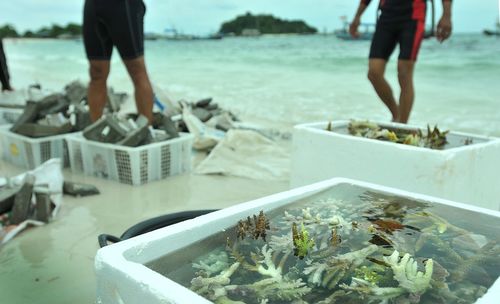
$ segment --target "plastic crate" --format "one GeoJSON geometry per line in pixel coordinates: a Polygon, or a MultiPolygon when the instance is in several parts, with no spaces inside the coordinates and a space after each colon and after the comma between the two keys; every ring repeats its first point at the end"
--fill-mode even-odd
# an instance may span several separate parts
{"type": "Polygon", "coordinates": [[[64,139],[67,134],[61,135],[51,136],[40,138],[32,138],[17,134],[10,131],[11,125],[6,125],[4,126],[0,126],[0,140],[2,148],[2,156],[5,161],[24,168],[33,169],[39,166],[48,160],[54,158],[60,158],[65,168],[69,165],[68,150],[64,139]]]}
{"type": "Polygon", "coordinates": [[[0,125],[13,124],[15,123],[22,114],[23,113],[23,109],[15,108],[8,108],[0,107],[0,125]]]}
{"type": "Polygon", "coordinates": [[[191,171],[191,153],[194,136],[190,134],[183,133],[177,138],[166,141],[133,148],[111,144],[96,142],[85,139],[81,133],[76,133],[66,138],[68,146],[71,169],[73,173],[82,173],[91,176],[114,180],[124,184],[137,185],[145,184],[149,182],[166,178],[170,176],[186,173],[191,171]]]}

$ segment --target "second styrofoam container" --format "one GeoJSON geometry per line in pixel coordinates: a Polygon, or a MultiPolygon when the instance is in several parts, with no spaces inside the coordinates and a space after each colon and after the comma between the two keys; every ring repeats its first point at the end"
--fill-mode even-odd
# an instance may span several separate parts
{"type": "MultiPolygon", "coordinates": [[[[328,122],[304,124],[295,127],[293,137],[291,181],[291,188],[335,177],[345,177],[424,194],[496,210],[500,210],[500,139],[456,132],[450,132],[449,136],[457,140],[471,139],[473,143],[443,150],[436,150],[353,136],[344,131],[350,121],[336,121],[332,123],[333,132],[327,130],[328,122]]],[[[391,123],[378,123],[382,126],[413,129],[417,127],[391,123]]]]}

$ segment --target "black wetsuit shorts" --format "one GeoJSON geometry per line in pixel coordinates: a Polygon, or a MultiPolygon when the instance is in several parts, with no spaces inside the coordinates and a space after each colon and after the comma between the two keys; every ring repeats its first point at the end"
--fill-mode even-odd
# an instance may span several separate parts
{"type": "Polygon", "coordinates": [[[112,54],[113,46],[116,46],[123,60],[128,60],[137,58],[144,55],[144,30],[143,25],[146,8],[142,0],[86,0],[84,10],[83,33],[85,48],[88,59],[93,60],[110,60],[112,54]]]}
{"type": "Polygon", "coordinates": [[[399,60],[409,60],[416,61],[418,54],[424,35],[424,22],[411,20],[406,22],[392,24],[378,23],[376,29],[372,42],[370,50],[370,58],[384,59],[388,60],[398,43],[400,47],[399,60]]]}
{"type": "MultiPolygon", "coordinates": [[[[372,58],[388,60],[399,43],[400,49],[399,60],[407,60],[416,61],[421,44],[425,34],[426,4],[426,0],[380,0],[380,7],[381,13],[378,20],[371,46],[370,53],[370,58],[372,58]]],[[[371,0],[361,0],[367,5],[371,0]]]]}

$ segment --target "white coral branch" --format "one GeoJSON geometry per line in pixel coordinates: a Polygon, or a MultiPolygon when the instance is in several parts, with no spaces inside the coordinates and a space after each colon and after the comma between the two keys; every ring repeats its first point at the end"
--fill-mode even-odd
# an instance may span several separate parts
{"type": "Polygon", "coordinates": [[[365,248],[352,252],[337,256],[331,257],[326,261],[321,263],[318,262],[312,263],[311,259],[306,262],[309,266],[304,269],[304,274],[308,275],[308,282],[318,286],[324,286],[330,288],[334,288],[337,283],[342,279],[348,269],[353,269],[365,262],[367,256],[371,255],[378,250],[378,246],[372,244],[365,248]]]}
{"type": "Polygon", "coordinates": [[[406,292],[403,288],[395,287],[379,287],[367,281],[357,278],[352,278],[351,285],[342,284],[341,287],[345,290],[351,291],[355,291],[361,294],[369,297],[367,304],[375,301],[382,301],[379,303],[387,303],[391,299],[396,298],[406,292]]]}
{"type": "MultiPolygon", "coordinates": [[[[263,254],[264,259],[259,261],[255,261],[256,263],[256,269],[261,275],[270,277],[274,280],[278,282],[282,280],[282,262],[277,267],[274,263],[272,257],[273,250],[265,244],[261,250],[262,256],[263,254]]],[[[282,261],[283,263],[283,258],[282,261]]]]}
{"type": "Polygon", "coordinates": [[[193,263],[193,268],[203,270],[208,276],[212,276],[212,274],[216,274],[229,267],[227,252],[222,251],[218,253],[212,253],[202,260],[199,261],[199,263],[193,263]]]}
{"type": "Polygon", "coordinates": [[[278,282],[272,278],[268,278],[254,283],[249,286],[256,291],[260,298],[265,299],[270,299],[291,300],[299,298],[310,292],[311,288],[307,286],[301,279],[293,280],[285,280],[278,282]]]}
{"type": "MultiPolygon", "coordinates": [[[[309,277],[308,281],[312,284],[319,286],[321,285],[322,281],[322,276],[327,266],[325,263],[315,263],[305,268],[303,272],[304,274],[309,275],[309,277]]],[[[308,260],[307,264],[311,264],[310,260],[309,262],[308,260]]]]}
{"type": "Polygon", "coordinates": [[[276,252],[286,253],[292,251],[293,245],[293,239],[291,233],[289,233],[282,236],[272,236],[270,242],[270,247],[276,252]]]}
{"type": "Polygon", "coordinates": [[[391,266],[394,274],[394,278],[398,281],[400,286],[411,293],[420,294],[424,292],[430,286],[433,270],[433,260],[431,259],[427,260],[425,267],[425,273],[418,271],[417,263],[407,252],[400,261],[399,259],[399,253],[396,249],[390,257],[384,257],[385,262],[391,266]]]}
{"type": "Polygon", "coordinates": [[[378,246],[373,244],[369,245],[369,246],[359,250],[340,255],[331,259],[331,263],[335,264],[336,263],[340,261],[342,262],[346,262],[350,264],[355,267],[356,267],[362,264],[368,256],[374,253],[378,250],[378,246]]]}
{"type": "Polygon", "coordinates": [[[218,275],[214,277],[205,278],[200,276],[192,279],[191,284],[191,289],[201,295],[205,296],[211,300],[216,300],[225,297],[227,293],[225,286],[229,285],[230,281],[230,278],[238,268],[241,264],[238,262],[236,262],[227,269],[223,271],[218,275]]]}

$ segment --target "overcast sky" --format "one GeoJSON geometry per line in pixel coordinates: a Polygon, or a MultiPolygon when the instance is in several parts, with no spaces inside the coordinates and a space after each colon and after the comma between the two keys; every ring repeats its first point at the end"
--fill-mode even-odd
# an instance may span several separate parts
{"type": "MultiPolygon", "coordinates": [[[[218,31],[220,24],[248,11],[255,13],[269,13],[285,19],[302,19],[322,32],[325,28],[330,31],[342,25],[338,17],[343,15],[352,16],[358,4],[358,0],[145,0],[148,10],[145,23],[145,31],[150,32],[162,32],[167,28],[174,27],[183,33],[198,34],[204,34],[218,31]]],[[[19,30],[36,29],[53,23],[64,24],[71,22],[81,23],[84,0],[0,0],[0,24],[10,23],[19,30]]],[[[454,22],[456,32],[478,32],[486,28],[492,28],[498,17],[498,0],[454,0],[453,4],[454,22]]],[[[373,22],[377,0],[373,0],[369,11],[365,13],[364,22],[373,22]]],[[[441,8],[441,0],[435,0],[440,14],[441,8]]]]}

